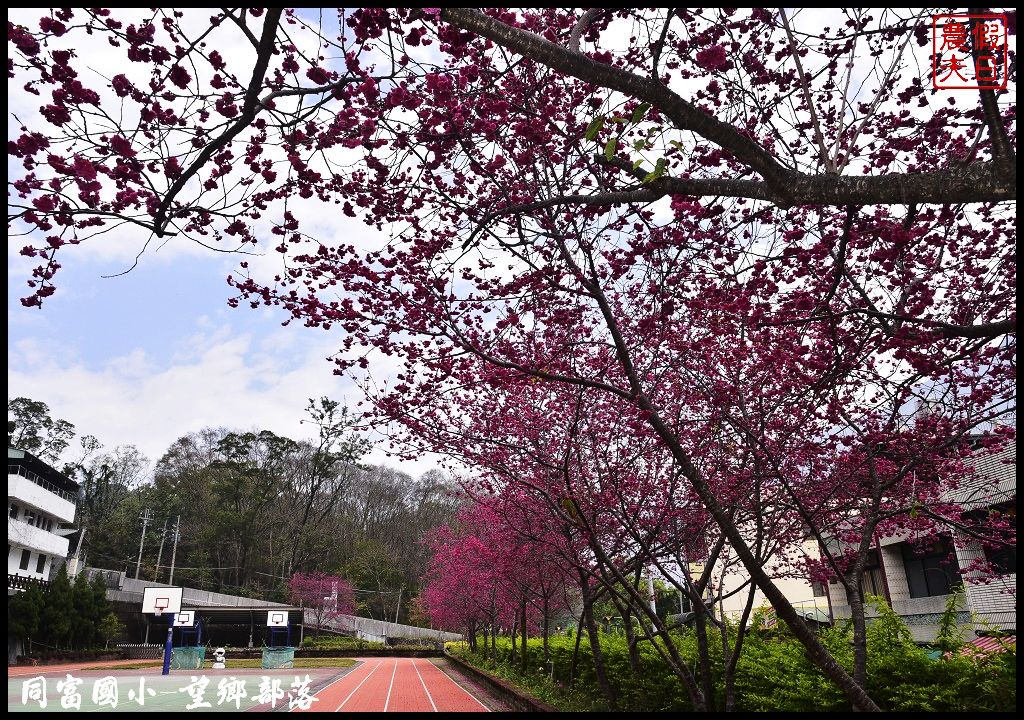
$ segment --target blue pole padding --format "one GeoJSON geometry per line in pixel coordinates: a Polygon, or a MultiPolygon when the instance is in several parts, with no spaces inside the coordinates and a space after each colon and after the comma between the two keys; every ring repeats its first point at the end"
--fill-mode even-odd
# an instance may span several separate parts
{"type": "Polygon", "coordinates": [[[162,675],[169,675],[173,645],[173,625],[169,624],[167,634],[164,650],[163,664],[162,671],[162,675]]]}

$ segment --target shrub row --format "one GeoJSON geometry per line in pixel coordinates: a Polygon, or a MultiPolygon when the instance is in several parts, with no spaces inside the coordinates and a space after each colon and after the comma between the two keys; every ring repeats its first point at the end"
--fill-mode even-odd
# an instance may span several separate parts
{"type": "MultiPolygon", "coordinates": [[[[933,660],[926,649],[917,646],[903,621],[890,610],[870,625],[868,632],[868,692],[885,711],[1015,711],[1016,650],[976,657],[955,653],[933,660]]],[[[750,633],[737,667],[736,687],[738,711],[842,711],[850,709],[841,692],[809,661],[802,645],[784,629],[750,633]]],[[[521,670],[518,652],[514,663],[510,662],[511,642],[500,637],[496,656],[488,657],[481,644],[473,653],[464,642],[448,644],[448,652],[517,684],[530,693],[564,710],[608,709],[598,687],[587,637],[582,638],[576,676],[571,688],[569,674],[575,637],[555,636],[548,641],[553,670],[544,667],[542,641],[533,637],[528,644],[526,673],[521,670]]],[[[631,668],[625,638],[615,635],[601,635],[601,645],[610,681],[619,696],[619,707],[635,711],[687,711],[692,709],[687,692],[650,643],[641,642],[638,672],[631,668]]],[[[822,631],[822,640],[839,661],[852,670],[853,655],[849,628],[837,627],[822,631]]],[[[712,636],[712,658],[716,699],[719,704],[723,695],[721,642],[712,636]]],[[[688,629],[676,635],[677,645],[692,667],[696,667],[697,649],[695,636],[688,629]]]]}

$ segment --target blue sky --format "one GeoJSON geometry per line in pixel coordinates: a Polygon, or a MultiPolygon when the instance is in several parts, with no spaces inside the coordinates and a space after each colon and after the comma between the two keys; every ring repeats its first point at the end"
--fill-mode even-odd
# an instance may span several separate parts
{"type": "MultiPolygon", "coordinates": [[[[56,293],[39,309],[20,305],[34,261],[19,255],[24,238],[8,238],[8,397],[25,396],[48,403],[53,415],[74,422],[79,432],[96,435],[107,447],[134,443],[154,462],[178,436],[209,426],[269,429],[296,439],[309,436],[309,427],[300,424],[308,398],[325,395],[354,406],[362,396],[351,383],[333,375],[333,365],[325,359],[341,344],[337,332],[281,325],[286,316],[276,308],[228,308],[226,301],[232,292],[225,280],[242,258],[214,252],[178,239],[147,250],[134,270],[120,277],[102,278],[128,269],[145,238],[133,229],[122,229],[62,250],[56,293]]],[[[319,236],[359,243],[376,241],[372,231],[319,206],[306,206],[303,219],[319,236]]],[[[38,117],[39,99],[15,88],[9,95],[8,136],[17,135],[19,124],[47,127],[38,117]]],[[[109,77],[120,69],[121,57],[96,38],[97,48],[76,47],[90,69],[109,77]]],[[[416,476],[437,464],[431,459],[403,463],[385,454],[383,439],[367,460],[389,464],[416,476]]],[[[280,260],[274,252],[259,258],[247,258],[262,278],[271,276],[280,260]]],[[[222,53],[239,57],[252,50],[239,35],[239,45],[217,41],[222,53]]],[[[10,20],[35,25],[39,10],[11,10],[10,20]]],[[[9,177],[25,171],[8,159],[9,177]]],[[[378,383],[390,374],[382,364],[378,383]]],[[[202,13],[192,19],[205,23],[202,13]]]]}
{"type": "MultiPolygon", "coordinates": [[[[126,275],[114,278],[100,277],[125,267],[119,260],[95,256],[82,246],[65,255],[56,293],[41,309],[20,306],[30,265],[9,250],[8,317],[9,397],[24,395],[49,403],[54,415],[73,421],[81,431],[97,435],[107,446],[132,442],[154,460],[174,438],[207,425],[266,428],[298,438],[308,431],[298,424],[308,397],[326,394],[354,405],[360,395],[353,386],[332,374],[333,365],[324,358],[338,345],[338,334],[296,325],[280,326],[285,314],[274,308],[228,308],[230,289],[224,280],[233,264],[226,256],[180,249],[144,256],[139,266],[126,275]]],[[[431,464],[404,463],[401,468],[417,474],[431,464]]],[[[374,454],[377,461],[388,460],[380,453],[374,454]]]]}

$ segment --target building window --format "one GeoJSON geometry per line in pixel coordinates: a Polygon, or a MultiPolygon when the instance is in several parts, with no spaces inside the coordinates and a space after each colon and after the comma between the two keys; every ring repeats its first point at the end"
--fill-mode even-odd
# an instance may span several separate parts
{"type": "Polygon", "coordinates": [[[827,593],[824,583],[816,580],[812,580],[811,583],[812,592],[814,597],[825,597],[827,593]]]}
{"type": "Polygon", "coordinates": [[[950,538],[941,536],[938,540],[922,550],[908,543],[903,543],[901,548],[909,592],[912,598],[948,595],[953,589],[961,584],[958,565],[950,538]]]}
{"type": "Polygon", "coordinates": [[[20,564],[20,570],[27,570],[28,568],[31,556],[31,552],[25,548],[22,553],[20,564]]]}
{"type": "Polygon", "coordinates": [[[36,572],[40,574],[43,573],[47,557],[46,555],[40,554],[37,559],[36,572]]]}
{"type": "Polygon", "coordinates": [[[17,520],[19,513],[20,509],[18,505],[12,502],[9,507],[9,517],[17,520]]]}
{"type": "Polygon", "coordinates": [[[32,525],[34,524],[36,515],[32,510],[26,509],[24,513],[23,520],[26,524],[32,525]]]}
{"type": "Polygon", "coordinates": [[[984,548],[985,557],[994,567],[997,573],[1003,574],[1016,573],[1016,549],[1015,545],[1016,531],[1016,499],[1009,502],[993,507],[990,516],[1009,522],[1013,530],[1003,534],[1008,543],[1013,542],[1015,544],[1002,547],[984,548]]]}
{"type": "Polygon", "coordinates": [[[984,548],[984,553],[987,561],[991,563],[996,573],[1003,575],[1016,573],[1016,548],[1012,547],[1005,547],[1001,548],[984,548]]]}
{"type": "Polygon", "coordinates": [[[878,551],[873,549],[868,552],[862,576],[862,591],[864,596],[874,595],[889,599],[888,598],[878,551]]]}

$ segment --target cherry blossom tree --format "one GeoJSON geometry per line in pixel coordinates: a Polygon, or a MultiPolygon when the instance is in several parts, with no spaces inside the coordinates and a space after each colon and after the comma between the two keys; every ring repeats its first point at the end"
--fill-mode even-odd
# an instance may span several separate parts
{"type": "Polygon", "coordinates": [[[1005,442],[993,424],[1015,401],[1015,105],[1012,94],[986,90],[951,98],[929,89],[929,16],[922,11],[842,11],[823,23],[781,10],[506,10],[365,8],[326,20],[296,11],[226,9],[201,18],[159,9],[121,21],[106,10],[58,10],[27,26],[9,21],[9,75],[42,103],[8,147],[23,169],[11,182],[9,227],[30,237],[22,253],[39,260],[25,305],[39,305],[54,292],[53,278],[72,246],[124,225],[142,229],[148,243],[185,238],[222,251],[253,252],[261,235],[273,236],[286,267],[272,279],[240,262],[232,304],[277,305],[308,326],[342,329],[337,370],[360,376],[372,352],[397,357],[404,365],[393,386],[366,387],[382,417],[429,416],[432,405],[458,396],[470,408],[480,385],[512,378],[603,395],[615,421],[662,447],[684,487],[815,662],[858,709],[876,709],[858,672],[848,674],[803,623],[760,564],[760,547],[731,509],[753,486],[790,511],[781,525],[788,532],[812,515],[840,527],[815,498],[853,497],[863,539],[889,523],[956,514],[905,483],[950,454],[967,431],[1005,442]],[[314,199],[392,235],[376,250],[314,236],[305,211],[314,199]],[[107,79],[89,72],[74,43],[86,36],[103,38],[129,61],[107,79]],[[748,471],[717,474],[707,457],[706,429],[730,435],[748,471]],[[852,472],[831,459],[811,470],[823,449],[848,438],[852,472]],[[792,460],[785,453],[803,421],[814,443],[792,460]],[[218,48],[233,40],[246,48],[226,57],[218,48]],[[897,447],[925,437],[928,452],[897,447]]]}
{"type": "Polygon", "coordinates": [[[355,608],[354,596],[351,584],[342,578],[317,571],[307,573],[295,573],[289,581],[289,590],[292,600],[313,613],[317,631],[327,623],[344,615],[351,615],[355,608]]]}

